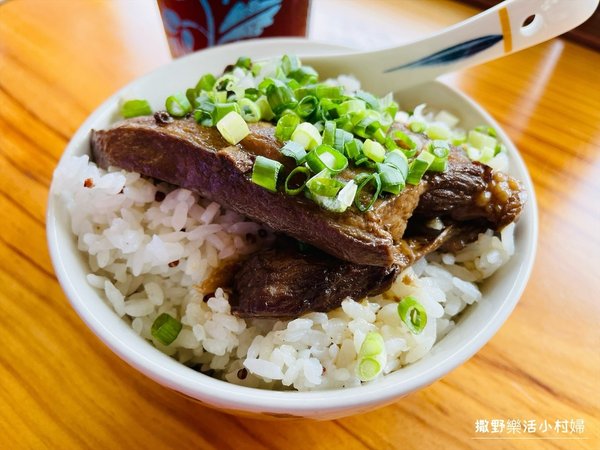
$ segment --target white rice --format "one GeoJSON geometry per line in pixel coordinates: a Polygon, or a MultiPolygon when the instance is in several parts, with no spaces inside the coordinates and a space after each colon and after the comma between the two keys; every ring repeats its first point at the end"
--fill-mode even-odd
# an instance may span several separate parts
{"type": "Polygon", "coordinates": [[[61,197],[70,214],[71,227],[81,251],[88,255],[89,267],[88,283],[102,293],[107,302],[138,334],[181,362],[236,384],[274,389],[318,390],[347,387],[362,384],[356,373],[357,353],[368,331],[378,331],[384,338],[387,360],[381,377],[423,357],[439,339],[452,329],[455,317],[467,306],[482,299],[476,283],[489,276],[509,259],[514,250],[513,224],[503,230],[500,239],[489,230],[456,255],[436,253],[420,260],[401,274],[388,292],[361,302],[347,298],[339,309],[326,313],[310,313],[291,321],[255,319],[243,320],[232,315],[226,293],[219,287],[213,294],[196,289],[226,258],[255,251],[270,239],[257,224],[183,189],[178,189],[163,183],[156,184],[135,174],[118,170],[102,171],[86,156],[66,158],[54,174],[54,194],[61,197]],[[426,309],[429,320],[423,332],[417,335],[411,333],[397,315],[397,299],[409,295],[417,297],[426,309]],[[152,337],[150,331],[154,319],[164,311],[183,322],[183,330],[171,345],[165,347],[152,337]]]}

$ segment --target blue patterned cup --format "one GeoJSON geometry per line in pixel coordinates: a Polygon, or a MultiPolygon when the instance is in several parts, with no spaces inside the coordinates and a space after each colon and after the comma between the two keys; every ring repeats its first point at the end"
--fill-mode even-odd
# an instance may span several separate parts
{"type": "Polygon", "coordinates": [[[208,47],[251,38],[267,37],[297,36],[302,37],[306,35],[309,7],[310,0],[157,0],[171,52],[174,58],[208,47]]]}

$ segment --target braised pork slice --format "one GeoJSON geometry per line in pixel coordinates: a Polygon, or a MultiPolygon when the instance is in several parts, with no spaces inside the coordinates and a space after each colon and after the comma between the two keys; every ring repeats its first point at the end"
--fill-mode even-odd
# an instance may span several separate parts
{"type": "Polygon", "coordinates": [[[233,313],[240,317],[281,318],[297,317],[307,312],[326,312],[339,307],[345,298],[360,299],[382,293],[388,290],[398,274],[420,257],[433,251],[459,234],[460,228],[450,226],[432,238],[413,238],[403,241],[405,259],[402,264],[386,267],[356,264],[344,261],[313,248],[300,248],[295,241],[280,236],[273,247],[255,253],[242,263],[233,276],[233,290],[230,300],[233,313]]]}
{"type": "Polygon", "coordinates": [[[519,213],[521,204],[516,201],[507,209],[504,204],[520,197],[511,191],[508,196],[490,195],[485,192],[498,191],[489,187],[493,180],[491,168],[469,162],[460,150],[453,149],[448,169],[440,175],[427,175],[418,186],[409,186],[398,195],[379,198],[371,210],[363,214],[353,207],[342,213],[329,212],[303,196],[289,196],[281,192],[273,193],[251,182],[252,167],[256,156],[261,155],[281,162],[290,170],[294,162],[278,152],[282,145],[274,136],[274,126],[266,123],[250,124],[251,133],[239,145],[231,146],[222,137],[217,129],[200,126],[192,119],[178,119],[167,123],[150,117],[140,117],[119,122],[110,129],[92,132],[91,141],[94,158],[100,167],[114,166],[155,178],[195,191],[254,220],[262,222],[277,231],[312,245],[342,260],[357,264],[387,267],[404,264],[406,259],[402,238],[409,219],[417,209],[419,214],[434,217],[456,213],[458,221],[462,217],[485,219],[493,229],[505,222],[504,211],[509,209],[511,217],[519,213]],[[433,205],[432,211],[417,207],[420,201],[433,205]],[[434,193],[420,200],[431,189],[434,193]]]}

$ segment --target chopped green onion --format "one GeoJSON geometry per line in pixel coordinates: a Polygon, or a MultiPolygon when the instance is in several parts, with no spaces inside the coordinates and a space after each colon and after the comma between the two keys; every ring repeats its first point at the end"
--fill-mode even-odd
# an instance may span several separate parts
{"type": "Polygon", "coordinates": [[[466,142],[467,138],[467,136],[465,132],[454,132],[453,136],[450,141],[452,145],[458,146],[466,142]]]}
{"type": "Polygon", "coordinates": [[[416,122],[411,122],[409,125],[410,130],[415,133],[421,133],[425,131],[426,127],[426,125],[422,122],[414,121],[416,122]]]}
{"type": "Polygon", "coordinates": [[[260,91],[258,89],[254,88],[248,88],[244,90],[243,97],[251,100],[255,102],[256,102],[261,95],[260,91]]]}
{"type": "Polygon", "coordinates": [[[333,147],[335,139],[336,123],[333,121],[326,121],[324,127],[323,138],[322,143],[333,147]]]}
{"type": "Polygon", "coordinates": [[[353,131],[359,136],[366,138],[372,137],[377,130],[382,127],[382,125],[376,113],[372,111],[356,124],[353,131]]]}
{"type": "Polygon", "coordinates": [[[337,198],[343,207],[343,211],[344,210],[351,206],[354,200],[358,187],[354,180],[350,180],[339,192],[337,198]]]}
{"type": "Polygon", "coordinates": [[[357,368],[358,376],[361,381],[369,381],[373,379],[381,373],[382,369],[381,364],[376,360],[372,358],[362,358],[358,363],[357,368]]]}
{"type": "Polygon", "coordinates": [[[305,85],[317,82],[318,74],[312,67],[308,66],[303,66],[295,70],[288,73],[288,77],[297,81],[301,85],[305,85]]]}
{"type": "Polygon", "coordinates": [[[401,319],[413,334],[419,334],[423,331],[427,324],[427,314],[424,308],[418,300],[410,295],[402,299],[398,305],[398,313],[401,319]]]}
{"type": "Polygon", "coordinates": [[[491,127],[485,125],[481,125],[474,128],[475,131],[485,134],[494,138],[497,138],[497,133],[495,129],[491,127]]]}
{"type": "Polygon", "coordinates": [[[469,131],[467,140],[469,144],[480,150],[481,150],[485,147],[489,147],[494,148],[497,144],[497,139],[493,137],[474,130],[469,131]]]}
{"type": "Polygon", "coordinates": [[[392,150],[386,154],[384,162],[397,168],[401,173],[404,179],[408,174],[408,159],[402,151],[398,150],[392,150]]]}
{"type": "Polygon", "coordinates": [[[202,76],[196,85],[195,89],[200,92],[201,91],[208,91],[212,90],[216,82],[216,80],[215,76],[209,73],[202,76]]]}
{"type": "Polygon", "coordinates": [[[122,117],[127,118],[131,118],[139,116],[152,115],[152,110],[147,100],[141,99],[135,99],[133,100],[125,101],[121,107],[121,113],[122,117]]]}
{"type": "Polygon", "coordinates": [[[167,346],[174,342],[183,327],[182,323],[167,313],[161,313],[154,321],[151,327],[151,335],[163,345],[167,346]]]}
{"type": "Polygon", "coordinates": [[[356,207],[362,212],[369,210],[373,205],[377,199],[381,191],[381,181],[378,173],[373,173],[363,180],[358,187],[354,201],[356,207]],[[366,202],[362,202],[363,192],[371,182],[374,186],[374,191],[369,197],[369,193],[365,193],[367,196],[366,202]]]}
{"type": "Polygon", "coordinates": [[[353,140],[353,134],[349,132],[342,129],[335,129],[335,137],[333,147],[340,152],[344,152],[346,144],[353,140]]]}
{"type": "Polygon", "coordinates": [[[393,100],[393,93],[390,92],[385,96],[380,99],[380,109],[386,113],[390,115],[390,117],[394,118],[399,109],[399,105],[393,100]]]}
{"type": "Polygon", "coordinates": [[[443,158],[435,157],[434,161],[433,161],[428,169],[429,171],[434,172],[443,172],[446,170],[448,162],[447,158],[443,158]]]}
{"type": "Polygon", "coordinates": [[[396,195],[405,188],[405,178],[400,171],[394,166],[387,164],[382,163],[378,163],[377,166],[381,181],[381,190],[396,195]]]}
{"type": "Polygon", "coordinates": [[[395,130],[390,133],[390,138],[403,149],[411,150],[415,149],[417,145],[413,139],[401,130],[395,130]]]}
{"type": "Polygon", "coordinates": [[[434,160],[435,156],[427,151],[423,151],[410,163],[406,182],[408,184],[417,185],[434,160]]]}
{"type": "Polygon", "coordinates": [[[297,115],[293,114],[284,114],[277,122],[275,133],[275,137],[282,141],[286,141],[290,139],[300,123],[300,119],[297,115]]]}
{"type": "Polygon", "coordinates": [[[367,333],[357,355],[358,360],[357,371],[359,378],[363,381],[369,381],[373,379],[381,373],[387,361],[387,354],[384,340],[381,334],[377,332],[371,331],[367,333]]]}
{"type": "Polygon", "coordinates": [[[215,124],[217,128],[225,140],[231,144],[235,145],[247,136],[250,132],[247,124],[239,113],[235,111],[231,111],[215,124]]]}
{"type": "Polygon", "coordinates": [[[193,109],[198,107],[198,106],[203,100],[207,100],[208,96],[204,93],[198,94],[198,91],[194,88],[188,88],[185,93],[186,97],[192,106],[193,109]]]}
{"type": "Polygon", "coordinates": [[[215,126],[214,114],[215,116],[215,105],[210,102],[206,101],[200,103],[194,111],[194,118],[196,122],[204,126],[215,126]]]}
{"type": "Polygon", "coordinates": [[[345,152],[348,157],[349,158],[356,161],[362,154],[363,142],[357,139],[353,139],[345,144],[345,152]]]}
{"type": "Polygon", "coordinates": [[[303,122],[298,125],[293,132],[290,139],[298,143],[308,150],[312,150],[313,149],[322,143],[322,138],[320,133],[318,129],[312,124],[308,122],[303,122]]]}
{"type": "Polygon", "coordinates": [[[435,172],[444,172],[447,166],[450,149],[448,141],[436,140],[430,142],[429,147],[429,152],[433,154],[435,157],[428,170],[435,172]]]}
{"type": "Polygon", "coordinates": [[[283,55],[281,62],[281,66],[283,70],[286,75],[297,70],[301,67],[301,63],[299,58],[294,55],[283,55]]]}
{"type": "Polygon", "coordinates": [[[293,141],[288,141],[280,150],[282,154],[288,157],[294,158],[297,165],[302,164],[306,157],[307,153],[303,147],[299,144],[293,141]]]}
{"type": "Polygon", "coordinates": [[[312,194],[320,196],[329,197],[334,197],[340,190],[344,185],[343,183],[338,180],[329,177],[329,171],[326,169],[314,176],[307,181],[306,186],[312,194]]]}
{"type": "Polygon", "coordinates": [[[216,103],[226,103],[228,98],[228,95],[226,91],[214,91],[211,93],[212,97],[212,101],[216,103]]]}
{"type": "Polygon", "coordinates": [[[227,103],[215,103],[215,109],[213,115],[213,120],[218,123],[219,121],[229,113],[233,111],[240,114],[240,106],[236,103],[231,102],[227,103]]]}
{"type": "Polygon", "coordinates": [[[239,108],[242,116],[246,122],[251,123],[258,122],[261,118],[261,113],[260,109],[255,102],[247,98],[243,98],[237,101],[239,108]]]}
{"type": "Polygon", "coordinates": [[[440,123],[434,123],[427,126],[425,132],[429,138],[434,139],[443,139],[445,140],[451,138],[451,132],[447,125],[440,123]]]}
{"type": "Polygon", "coordinates": [[[261,156],[257,156],[253,166],[252,175],[252,182],[273,192],[276,192],[276,190],[278,175],[283,165],[277,161],[261,156]]]}
{"type": "Polygon", "coordinates": [[[301,99],[296,107],[295,112],[302,118],[306,118],[312,114],[317,108],[318,104],[318,100],[315,96],[309,95],[305,96],[301,99]]]}
{"type": "Polygon", "coordinates": [[[375,110],[379,110],[380,106],[378,99],[373,95],[367,92],[360,90],[356,92],[356,97],[359,99],[363,100],[371,109],[375,110]]]}
{"type": "Polygon", "coordinates": [[[383,128],[378,128],[373,134],[373,138],[378,142],[383,145],[386,141],[386,136],[385,132],[383,128]]]}
{"type": "Polygon", "coordinates": [[[386,152],[384,147],[379,143],[372,140],[368,139],[363,144],[362,152],[370,159],[376,162],[384,162],[386,152]]]}
{"type": "Polygon", "coordinates": [[[239,67],[245,69],[250,70],[252,66],[252,62],[251,58],[244,56],[240,56],[242,57],[239,57],[235,65],[237,67],[239,67]]]}
{"type": "Polygon", "coordinates": [[[328,98],[320,99],[319,106],[319,110],[321,118],[325,121],[329,120],[333,120],[339,118],[339,115],[337,111],[337,102],[328,98]]]}
{"type": "Polygon", "coordinates": [[[227,93],[229,91],[233,91],[234,88],[238,81],[238,80],[233,74],[227,73],[222,76],[216,80],[213,86],[214,91],[227,93]]]}
{"type": "Polygon", "coordinates": [[[192,105],[184,94],[178,93],[167,98],[165,104],[166,109],[169,114],[174,117],[182,117],[191,112],[192,110],[192,105]]]}
{"type": "Polygon", "coordinates": [[[313,172],[317,173],[325,169],[327,169],[333,173],[338,173],[344,170],[348,165],[348,160],[343,154],[327,144],[321,144],[310,152],[306,157],[306,161],[313,172]]]}
{"type": "Polygon", "coordinates": [[[266,90],[266,96],[271,107],[274,113],[278,115],[287,109],[294,109],[298,103],[291,88],[288,86],[276,80],[279,83],[275,83],[268,86],[266,90]]]}
{"type": "Polygon", "coordinates": [[[339,116],[343,116],[347,114],[354,113],[366,110],[366,104],[363,100],[357,99],[351,99],[346,101],[345,101],[338,106],[337,109],[339,116]]]}
{"type": "Polygon", "coordinates": [[[266,97],[267,96],[261,96],[256,100],[256,104],[260,111],[260,115],[262,120],[270,121],[275,116],[272,110],[266,97]]]}
{"type": "Polygon", "coordinates": [[[331,99],[335,99],[339,98],[343,96],[343,87],[339,86],[323,84],[318,84],[315,88],[315,93],[317,98],[322,99],[327,98],[331,99]]]}
{"type": "Polygon", "coordinates": [[[303,190],[307,183],[309,179],[311,174],[310,170],[306,167],[302,166],[298,166],[293,169],[287,177],[285,181],[285,193],[289,195],[295,195],[299,194],[303,190]],[[299,174],[303,175],[303,179],[301,183],[296,183],[296,187],[292,187],[290,185],[299,174]]]}

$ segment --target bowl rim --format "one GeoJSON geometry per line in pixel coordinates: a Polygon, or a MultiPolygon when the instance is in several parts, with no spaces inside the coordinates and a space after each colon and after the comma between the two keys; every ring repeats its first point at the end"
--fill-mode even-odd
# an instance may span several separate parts
{"type": "MultiPolygon", "coordinates": [[[[496,129],[524,174],[522,181],[530,193],[526,207],[530,209],[527,233],[529,237],[522,244],[527,255],[504,301],[493,316],[473,335],[451,354],[426,369],[398,382],[394,381],[394,372],[378,382],[349,388],[302,392],[292,391],[274,391],[237,385],[210,377],[189,368],[161,352],[135,333],[123,320],[114,315],[138,339],[144,342],[148,348],[142,351],[139,342],[129,342],[120,327],[113,328],[101,321],[94,310],[94,303],[104,303],[98,294],[95,302],[84,299],[78,290],[65,262],[63,252],[68,252],[68,247],[60,245],[59,230],[61,226],[56,215],[56,200],[50,188],[46,218],[48,243],[52,262],[58,279],[73,308],[96,336],[127,363],[159,383],[209,405],[241,411],[282,413],[293,411],[299,416],[321,414],[325,411],[337,411],[360,408],[364,410],[394,401],[406,394],[431,384],[459,366],[471,357],[492,338],[509,316],[523,293],[534,264],[538,231],[538,218],[536,201],[532,182],[522,157],[499,124],[476,102],[460,91],[439,81],[432,81],[458,96],[496,129]]],[[[186,64],[200,55],[205,56],[227,52],[245,54],[259,47],[279,53],[288,45],[305,46],[308,52],[318,47],[333,52],[346,50],[340,46],[298,38],[272,38],[245,41],[207,49],[183,57],[166,64],[127,84],[108,98],[90,114],[70,140],[58,164],[75,151],[76,147],[86,138],[95,121],[118,101],[123,93],[141,81],[186,64]]]]}

